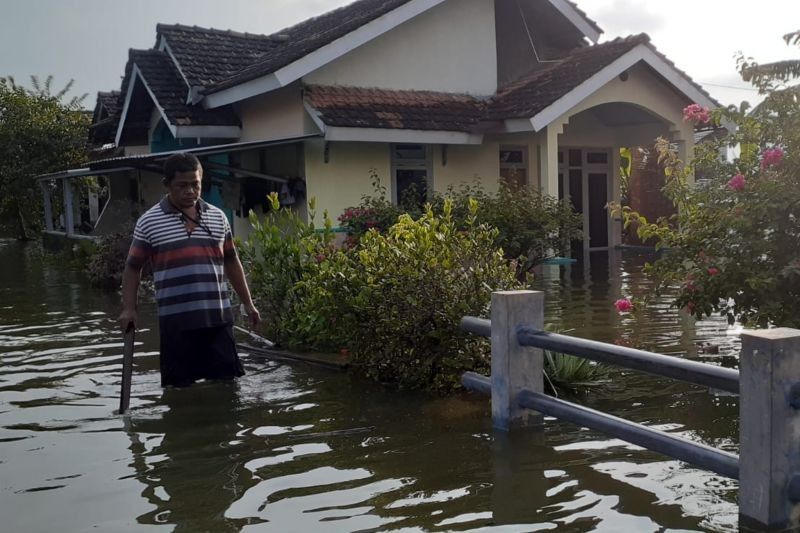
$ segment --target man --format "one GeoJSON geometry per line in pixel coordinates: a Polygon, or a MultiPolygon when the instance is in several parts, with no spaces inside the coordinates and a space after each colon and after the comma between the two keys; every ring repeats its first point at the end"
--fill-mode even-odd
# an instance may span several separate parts
{"type": "Polygon", "coordinates": [[[122,310],[119,321],[124,331],[137,322],[136,302],[142,267],[147,260],[151,261],[158,305],[160,336],[160,365],[162,386],[187,387],[199,379],[231,379],[245,374],[236,350],[233,332],[233,316],[225,278],[229,280],[244,306],[253,327],[259,323],[260,316],[252,301],[242,266],[235,249],[229,224],[224,212],[200,199],[202,187],[202,168],[197,158],[191,154],[179,153],[169,157],[165,163],[163,184],[167,195],[138,219],[123,275],[122,310]]]}

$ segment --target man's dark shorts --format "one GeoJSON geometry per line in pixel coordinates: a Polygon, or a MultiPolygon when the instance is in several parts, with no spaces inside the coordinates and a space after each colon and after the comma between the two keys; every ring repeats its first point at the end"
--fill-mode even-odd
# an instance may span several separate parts
{"type": "Polygon", "coordinates": [[[161,327],[160,333],[160,354],[161,382],[162,386],[186,387],[201,379],[227,380],[244,375],[244,370],[237,354],[232,325],[218,327],[179,331],[161,327]]]}

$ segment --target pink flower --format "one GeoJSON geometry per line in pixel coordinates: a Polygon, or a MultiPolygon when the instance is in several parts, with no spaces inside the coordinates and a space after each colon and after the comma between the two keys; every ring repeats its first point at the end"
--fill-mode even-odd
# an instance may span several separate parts
{"type": "Polygon", "coordinates": [[[785,155],[785,153],[783,149],[779,147],[775,147],[762,151],[761,158],[761,169],[765,170],[771,167],[776,167],[780,165],[785,155]]]}
{"type": "Polygon", "coordinates": [[[626,313],[632,311],[634,306],[630,299],[624,298],[616,301],[614,305],[616,309],[619,313],[626,313]]]}
{"type": "Polygon", "coordinates": [[[746,181],[745,177],[741,174],[737,174],[730,179],[727,183],[728,188],[734,191],[743,191],[746,186],[746,181]]]}
{"type": "Polygon", "coordinates": [[[711,119],[709,109],[701,106],[695,103],[688,106],[683,110],[683,116],[685,121],[700,124],[704,124],[710,122],[711,119]]]}
{"type": "Polygon", "coordinates": [[[694,313],[696,309],[696,305],[694,302],[690,301],[686,304],[685,308],[686,310],[689,314],[694,314],[694,313]]]}
{"type": "Polygon", "coordinates": [[[719,275],[720,271],[718,268],[714,267],[709,267],[707,270],[708,274],[713,277],[719,275]]]}

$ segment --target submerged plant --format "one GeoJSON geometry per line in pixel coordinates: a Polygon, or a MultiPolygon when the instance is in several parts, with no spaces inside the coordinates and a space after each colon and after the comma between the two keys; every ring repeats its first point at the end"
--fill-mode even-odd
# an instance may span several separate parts
{"type": "Polygon", "coordinates": [[[557,397],[560,392],[576,392],[584,388],[602,385],[608,381],[609,370],[607,366],[579,357],[544,349],[544,366],[545,382],[551,393],[557,397]]]}

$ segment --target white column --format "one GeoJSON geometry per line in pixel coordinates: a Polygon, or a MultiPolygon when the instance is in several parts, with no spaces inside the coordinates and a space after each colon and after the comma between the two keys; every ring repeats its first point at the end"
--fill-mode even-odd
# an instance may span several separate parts
{"type": "Polygon", "coordinates": [[[542,135],[542,140],[539,163],[539,170],[541,189],[542,193],[558,198],[558,132],[560,128],[553,125],[548,125],[542,135]]]}
{"type": "Polygon", "coordinates": [[[69,179],[64,179],[63,182],[64,210],[64,215],[65,231],[67,235],[72,235],[74,232],[74,219],[73,202],[72,185],[69,179]]]}
{"type": "MultiPolygon", "coordinates": [[[[611,171],[611,181],[609,195],[609,201],[619,203],[621,199],[621,172],[620,168],[621,164],[620,147],[616,146],[611,148],[611,162],[612,166],[611,171]]],[[[622,243],[621,235],[622,233],[622,222],[621,215],[615,216],[611,216],[611,212],[609,209],[609,245],[612,249],[622,243]]]]}

